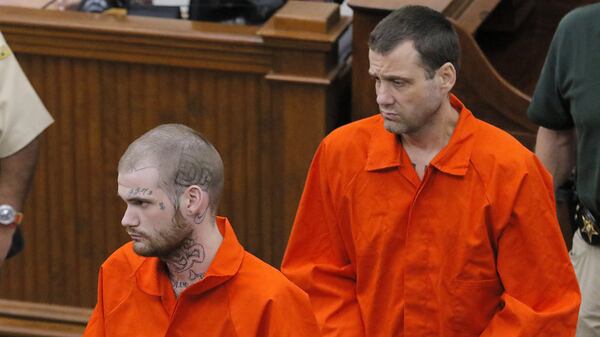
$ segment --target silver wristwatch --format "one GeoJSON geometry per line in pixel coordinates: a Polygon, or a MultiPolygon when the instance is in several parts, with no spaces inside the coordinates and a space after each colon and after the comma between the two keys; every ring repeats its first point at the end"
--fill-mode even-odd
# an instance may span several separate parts
{"type": "Polygon", "coordinates": [[[13,207],[7,204],[2,204],[0,207],[0,225],[6,226],[17,225],[21,223],[23,216],[22,212],[17,212],[13,207]]]}

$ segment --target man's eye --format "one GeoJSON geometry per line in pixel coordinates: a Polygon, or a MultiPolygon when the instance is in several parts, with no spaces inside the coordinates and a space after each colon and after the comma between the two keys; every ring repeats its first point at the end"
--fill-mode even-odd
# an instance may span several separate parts
{"type": "Polygon", "coordinates": [[[134,200],[130,202],[132,203],[131,204],[135,206],[145,207],[149,205],[150,203],[147,201],[138,200],[134,200]]]}
{"type": "Polygon", "coordinates": [[[406,83],[406,82],[399,80],[393,80],[392,82],[394,86],[401,87],[405,85],[406,83]]]}

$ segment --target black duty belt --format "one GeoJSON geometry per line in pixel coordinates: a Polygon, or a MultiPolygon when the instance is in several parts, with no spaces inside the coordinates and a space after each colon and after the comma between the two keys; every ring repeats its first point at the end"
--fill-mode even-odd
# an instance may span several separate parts
{"type": "Polygon", "coordinates": [[[578,201],[575,207],[574,217],[575,223],[578,227],[581,232],[583,238],[588,244],[593,245],[600,245],[600,228],[598,223],[591,211],[579,202],[578,201]]]}

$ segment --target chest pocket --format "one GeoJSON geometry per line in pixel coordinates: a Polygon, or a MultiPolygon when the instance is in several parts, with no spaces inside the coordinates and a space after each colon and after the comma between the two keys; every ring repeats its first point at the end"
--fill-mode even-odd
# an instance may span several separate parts
{"type": "Polygon", "coordinates": [[[490,280],[470,281],[461,281],[455,280],[449,283],[447,291],[449,295],[449,306],[448,319],[451,330],[460,333],[460,336],[479,336],[489,323],[496,312],[501,309],[501,295],[503,290],[499,280],[495,279],[490,280]]]}

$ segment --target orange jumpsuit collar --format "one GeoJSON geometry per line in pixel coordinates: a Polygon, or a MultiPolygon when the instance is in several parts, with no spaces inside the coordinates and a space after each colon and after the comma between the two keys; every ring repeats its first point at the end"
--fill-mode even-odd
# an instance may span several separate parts
{"type": "MultiPolygon", "coordinates": [[[[476,122],[471,113],[456,96],[450,95],[450,102],[453,108],[459,112],[459,120],[457,121],[456,128],[451,137],[449,142],[434,158],[431,162],[431,165],[440,171],[453,175],[457,175],[461,176],[466,174],[468,168],[472,150],[474,143],[473,135],[476,127],[476,122]]],[[[365,168],[366,171],[375,171],[395,167],[402,167],[410,164],[410,160],[402,147],[401,143],[396,135],[386,130],[383,126],[383,120],[380,116],[377,122],[382,126],[372,129],[365,168]]]]}
{"type": "MultiPolygon", "coordinates": [[[[216,217],[216,223],[219,230],[223,236],[223,240],[206,274],[204,279],[192,285],[184,291],[187,294],[201,294],[222,284],[238,273],[244,256],[244,251],[235,234],[228,220],[223,217],[216,217]]],[[[168,275],[165,264],[158,258],[146,258],[136,270],[134,274],[136,278],[137,284],[140,290],[149,295],[162,297],[166,296],[166,292],[172,292],[171,284],[168,279],[168,275]]]]}

